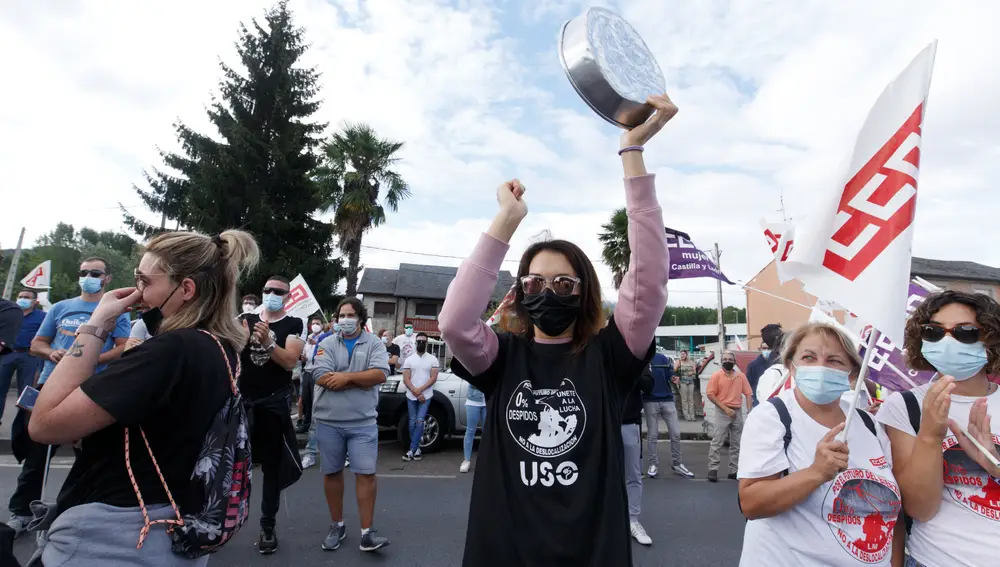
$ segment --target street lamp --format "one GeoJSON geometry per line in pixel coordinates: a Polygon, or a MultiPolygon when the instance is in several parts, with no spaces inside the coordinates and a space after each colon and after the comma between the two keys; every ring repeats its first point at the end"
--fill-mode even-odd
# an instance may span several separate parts
{"type": "Polygon", "coordinates": [[[675,313],[673,316],[672,314],[673,321],[673,325],[676,326],[677,326],[677,317],[675,313]]]}

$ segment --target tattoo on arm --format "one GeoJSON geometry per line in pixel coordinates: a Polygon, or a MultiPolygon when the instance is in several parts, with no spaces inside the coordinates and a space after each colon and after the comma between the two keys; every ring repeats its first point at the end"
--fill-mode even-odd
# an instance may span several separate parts
{"type": "Polygon", "coordinates": [[[72,357],[79,358],[83,356],[83,346],[79,341],[74,342],[67,353],[67,355],[72,357]]]}

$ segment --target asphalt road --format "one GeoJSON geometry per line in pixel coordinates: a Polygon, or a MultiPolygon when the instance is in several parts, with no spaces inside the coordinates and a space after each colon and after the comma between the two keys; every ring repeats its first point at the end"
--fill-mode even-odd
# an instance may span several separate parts
{"type": "MultiPolygon", "coordinates": [[[[230,543],[210,560],[211,567],[304,565],[410,567],[425,566],[444,567],[461,565],[472,475],[457,472],[462,459],[460,442],[451,441],[444,452],[426,456],[422,462],[403,463],[400,459],[402,452],[395,441],[383,441],[379,450],[379,491],[375,527],[393,543],[377,554],[361,553],[357,547],[360,539],[353,485],[349,474],[344,506],[349,535],[340,549],[331,553],[319,549],[330,522],[322,492],[321,475],[316,467],[307,470],[301,481],[286,491],[278,522],[280,549],[275,555],[264,557],[255,552],[259,499],[255,498],[252,519],[230,543]]],[[[658,479],[645,479],[642,521],[654,543],[650,548],[633,543],[635,567],[732,567],[739,562],[744,522],[736,504],[736,482],[722,479],[717,485],[705,481],[708,444],[704,442],[683,442],[686,464],[700,478],[689,480],[662,473],[658,479]]],[[[10,456],[0,457],[0,512],[7,518],[6,502],[16,483],[18,468],[10,456]]],[[[50,482],[57,488],[65,477],[72,459],[64,457],[55,459],[50,482]]],[[[16,541],[15,552],[23,563],[33,551],[34,537],[23,536],[16,541]]],[[[669,456],[669,444],[661,442],[660,454],[669,456]]]]}

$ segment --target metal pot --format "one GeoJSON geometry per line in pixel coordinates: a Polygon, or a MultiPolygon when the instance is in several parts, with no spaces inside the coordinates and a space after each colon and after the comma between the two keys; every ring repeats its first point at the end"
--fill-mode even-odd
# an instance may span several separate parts
{"type": "Polygon", "coordinates": [[[584,101],[602,118],[619,127],[630,129],[643,123],[654,113],[654,108],[644,102],[648,96],[666,92],[665,80],[659,66],[643,40],[631,25],[621,17],[607,9],[591,7],[582,15],[564,23],[559,38],[559,52],[561,63],[573,87],[584,101]]]}

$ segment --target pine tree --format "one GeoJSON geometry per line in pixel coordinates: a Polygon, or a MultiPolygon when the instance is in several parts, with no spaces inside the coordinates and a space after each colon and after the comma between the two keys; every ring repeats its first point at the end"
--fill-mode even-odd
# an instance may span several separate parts
{"type": "Polygon", "coordinates": [[[322,203],[310,174],[318,165],[315,149],[327,124],[308,121],[319,108],[317,97],[319,74],[315,69],[295,66],[307,49],[303,39],[304,29],[294,27],[287,2],[283,0],[266,13],[264,27],[253,19],[251,31],[241,24],[237,44],[242,70],[221,63],[220,97],[212,101],[207,115],[219,133],[215,138],[196,132],[179,121],[174,127],[183,153],[160,152],[165,164],[177,174],[156,170],[146,176],[151,190],[136,189],[149,209],[161,213],[161,227],[146,224],[124,211],[126,225],[145,237],[164,229],[168,218],[181,226],[213,235],[229,228],[242,228],[254,234],[262,251],[262,264],[243,289],[258,293],[266,278],[274,273],[291,277],[301,272],[324,304],[344,272],[340,260],[332,260],[332,226],[313,217],[322,203]]]}

